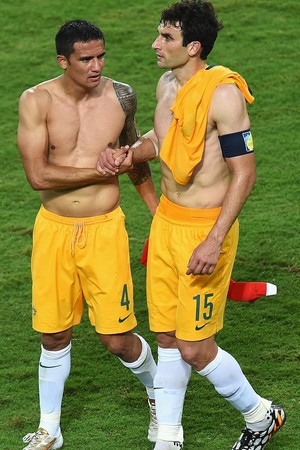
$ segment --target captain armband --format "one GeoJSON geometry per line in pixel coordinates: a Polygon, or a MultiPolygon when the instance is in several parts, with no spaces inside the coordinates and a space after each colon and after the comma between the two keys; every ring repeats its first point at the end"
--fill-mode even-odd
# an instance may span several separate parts
{"type": "Polygon", "coordinates": [[[243,155],[254,152],[253,140],[252,135],[250,130],[244,130],[246,131],[241,131],[220,136],[219,137],[222,153],[224,158],[229,158],[243,155]]]}

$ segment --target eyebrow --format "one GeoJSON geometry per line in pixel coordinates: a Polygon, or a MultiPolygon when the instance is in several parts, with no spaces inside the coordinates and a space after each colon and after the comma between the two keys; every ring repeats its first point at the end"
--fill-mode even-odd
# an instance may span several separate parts
{"type": "MultiPolygon", "coordinates": [[[[80,61],[85,60],[90,60],[94,58],[94,56],[86,55],[87,56],[83,56],[79,58],[80,61]]],[[[107,52],[103,52],[95,56],[98,58],[101,57],[104,57],[106,53],[107,52]]]]}
{"type": "Polygon", "coordinates": [[[173,35],[169,33],[159,32],[160,35],[165,38],[169,38],[174,39],[173,35]]]}

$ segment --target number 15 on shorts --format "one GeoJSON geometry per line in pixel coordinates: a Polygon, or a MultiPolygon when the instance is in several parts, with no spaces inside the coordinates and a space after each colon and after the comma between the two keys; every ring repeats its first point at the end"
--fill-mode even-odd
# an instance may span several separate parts
{"type": "MultiPolygon", "coordinates": [[[[211,318],[213,313],[213,306],[214,306],[211,300],[214,294],[212,293],[205,293],[207,294],[200,295],[200,294],[193,297],[193,299],[195,302],[195,322],[199,322],[203,323],[203,320],[208,322],[211,318]]],[[[200,326],[196,324],[195,330],[199,330],[205,326],[206,324],[200,326]]]]}

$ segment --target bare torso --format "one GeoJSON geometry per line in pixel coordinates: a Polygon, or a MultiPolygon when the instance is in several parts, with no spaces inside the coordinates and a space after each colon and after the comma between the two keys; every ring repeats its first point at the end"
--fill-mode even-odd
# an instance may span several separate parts
{"type": "MultiPolygon", "coordinates": [[[[209,113],[205,142],[205,148],[202,161],[195,168],[189,183],[182,185],[176,183],[170,170],[165,163],[161,160],[162,172],[161,191],[171,201],[182,206],[197,208],[212,208],[221,206],[230,182],[230,173],[227,165],[222,156],[218,136],[218,132],[210,114],[209,113]]],[[[175,77],[171,72],[167,72],[162,76],[158,90],[158,99],[155,117],[154,128],[160,146],[171,123],[173,116],[170,110],[180,87],[175,77]]]]}
{"type": "MultiPolygon", "coordinates": [[[[93,94],[76,102],[64,92],[61,82],[61,77],[38,85],[35,89],[39,96],[45,116],[48,138],[48,162],[58,166],[70,166],[76,168],[95,168],[100,152],[104,151],[109,143],[113,146],[117,145],[119,137],[124,127],[126,115],[116,94],[119,88],[123,89],[122,83],[113,83],[110,79],[102,77],[99,86],[93,90],[93,94]]],[[[40,190],[40,197],[45,208],[60,215],[76,217],[83,217],[103,214],[114,209],[119,204],[119,189],[117,177],[110,177],[102,182],[68,189],[50,190],[40,190]]]]}

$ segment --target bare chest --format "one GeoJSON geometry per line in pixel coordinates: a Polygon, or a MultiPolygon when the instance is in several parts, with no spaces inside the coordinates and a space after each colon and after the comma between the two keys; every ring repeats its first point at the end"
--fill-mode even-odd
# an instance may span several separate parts
{"type": "Polygon", "coordinates": [[[84,163],[92,163],[97,160],[100,153],[109,145],[115,145],[124,126],[125,120],[125,115],[117,102],[105,102],[101,100],[87,102],[86,104],[72,104],[59,101],[54,102],[49,113],[47,123],[49,147],[49,158],[54,162],[61,164],[70,164],[80,166],[84,163]]]}

